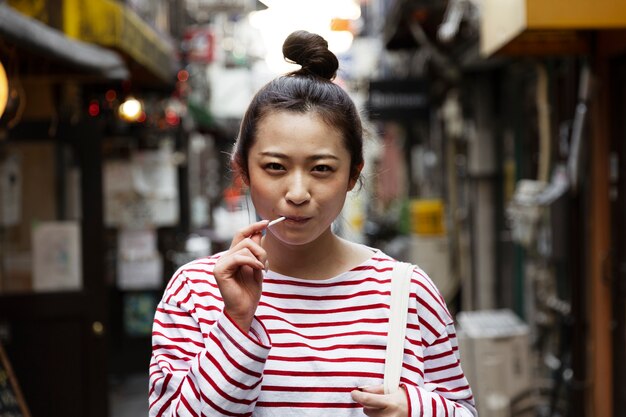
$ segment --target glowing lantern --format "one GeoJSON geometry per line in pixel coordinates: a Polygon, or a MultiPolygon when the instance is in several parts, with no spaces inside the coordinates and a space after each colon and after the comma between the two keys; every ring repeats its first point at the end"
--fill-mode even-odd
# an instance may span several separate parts
{"type": "Polygon", "coordinates": [[[138,121],[141,116],[143,109],[141,102],[134,98],[130,97],[120,105],[118,111],[119,116],[123,119],[130,122],[134,122],[138,121]]]}
{"type": "Polygon", "coordinates": [[[6,108],[7,103],[8,99],[8,81],[7,77],[6,72],[1,62],[0,63],[0,117],[2,116],[6,108]]]}

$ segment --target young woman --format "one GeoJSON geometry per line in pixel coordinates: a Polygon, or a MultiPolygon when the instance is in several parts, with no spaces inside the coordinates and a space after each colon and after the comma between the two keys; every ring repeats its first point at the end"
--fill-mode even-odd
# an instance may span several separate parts
{"type": "Polygon", "coordinates": [[[388,320],[391,270],[396,261],[378,250],[347,241],[334,234],[330,225],[341,212],[347,193],[355,187],[363,166],[361,121],[357,110],[346,92],[332,82],[339,64],[322,37],[301,30],[290,35],[282,46],[285,58],[301,65],[301,69],[271,81],[256,94],[243,118],[232,157],[233,166],[248,186],[257,214],[265,220],[254,223],[236,233],[229,250],[182,266],[171,280],[155,315],[150,373],[150,416],[399,416],[476,416],[472,393],[460,365],[457,342],[452,319],[439,292],[424,272],[416,267],[412,277],[401,389],[394,394],[383,395],[382,384],[388,320]],[[286,219],[268,227],[268,222],[282,217],[286,219]]]}

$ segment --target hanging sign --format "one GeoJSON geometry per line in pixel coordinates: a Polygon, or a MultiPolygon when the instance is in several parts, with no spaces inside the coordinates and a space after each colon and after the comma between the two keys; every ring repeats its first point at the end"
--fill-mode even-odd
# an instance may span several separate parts
{"type": "Polygon", "coordinates": [[[374,119],[391,120],[397,120],[421,118],[428,119],[430,106],[428,84],[426,80],[422,79],[394,80],[372,80],[369,85],[369,93],[367,103],[367,108],[370,118],[374,119]]]}

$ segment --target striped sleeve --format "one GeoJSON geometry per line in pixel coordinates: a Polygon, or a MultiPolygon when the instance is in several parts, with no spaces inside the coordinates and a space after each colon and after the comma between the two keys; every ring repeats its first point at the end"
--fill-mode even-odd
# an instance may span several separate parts
{"type": "Polygon", "coordinates": [[[418,286],[416,291],[417,303],[417,311],[422,334],[424,369],[424,386],[410,385],[405,384],[410,406],[410,417],[477,417],[472,391],[461,367],[459,349],[453,320],[439,291],[427,275],[421,269],[416,269],[418,286]]]}
{"type": "Polygon", "coordinates": [[[257,319],[253,321],[250,333],[245,333],[222,311],[220,305],[206,305],[207,300],[216,300],[220,298],[204,296],[200,302],[193,288],[193,280],[188,280],[182,271],[169,285],[154,317],[150,371],[149,417],[216,416],[250,416],[260,392],[263,371],[270,348],[269,336],[262,324],[257,319]],[[198,309],[206,309],[218,308],[214,315],[215,319],[207,323],[205,318],[202,324],[196,315],[198,309]]]}

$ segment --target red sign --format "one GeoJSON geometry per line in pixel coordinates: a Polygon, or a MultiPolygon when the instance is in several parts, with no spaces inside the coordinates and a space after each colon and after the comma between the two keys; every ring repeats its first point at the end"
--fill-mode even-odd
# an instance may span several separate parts
{"type": "Polygon", "coordinates": [[[214,58],[215,36],[209,27],[197,27],[188,29],[185,33],[182,47],[188,61],[188,62],[207,63],[207,64],[212,62],[214,58]]]}

